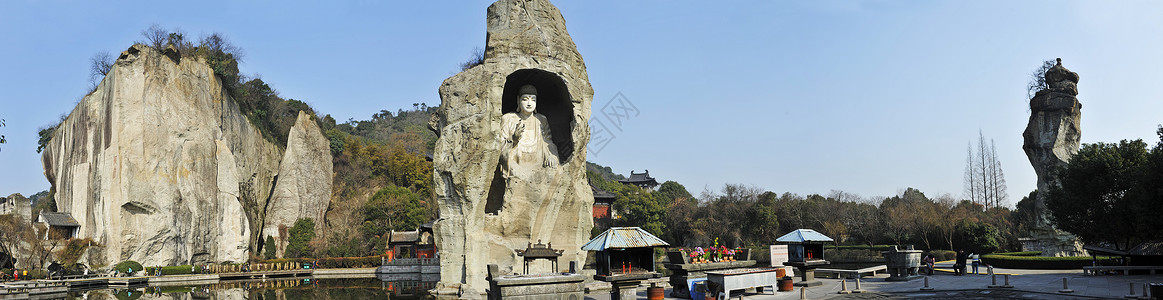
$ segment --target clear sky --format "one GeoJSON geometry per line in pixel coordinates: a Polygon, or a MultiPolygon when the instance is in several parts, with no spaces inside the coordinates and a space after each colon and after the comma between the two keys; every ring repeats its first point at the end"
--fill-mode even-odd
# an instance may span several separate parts
{"type": "MultiPolygon", "coordinates": [[[[588,68],[597,108],[620,92],[640,110],[599,153],[591,149],[588,159],[624,173],[647,169],[659,180],[677,180],[694,193],[732,183],[754,185],[770,191],[809,194],[841,190],[865,196],[888,196],[912,186],[932,197],[947,193],[961,198],[967,145],[981,133],[994,141],[1008,182],[1010,206],[1035,188],[1035,175],[1020,145],[1028,117],[1025,88],[1029,73],[1047,59],[1061,57],[1066,67],[1080,74],[1083,143],[1141,138],[1154,145],[1156,125],[1163,123],[1160,83],[1163,79],[1163,3],[1143,1],[985,1],[555,1],[588,68]]],[[[190,34],[222,32],[247,53],[240,71],[259,75],[285,97],[302,100],[338,120],[367,119],[376,111],[409,108],[415,103],[439,104],[437,88],[485,39],[485,1],[200,1],[0,1],[0,117],[8,124],[0,130],[9,142],[0,146],[0,194],[32,194],[49,188],[36,149],[36,131],[72,109],[88,89],[88,59],[97,51],[119,52],[130,46],[151,23],[180,28],[190,34]]]]}

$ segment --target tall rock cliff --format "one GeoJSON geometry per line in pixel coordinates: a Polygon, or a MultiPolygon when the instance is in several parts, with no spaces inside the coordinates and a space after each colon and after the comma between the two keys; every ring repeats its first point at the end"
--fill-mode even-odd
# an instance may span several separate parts
{"type": "Polygon", "coordinates": [[[285,236],[286,231],[279,229],[291,227],[299,218],[311,218],[315,220],[317,232],[323,224],[322,220],[331,196],[331,180],[333,167],[329,141],[322,133],[316,122],[312,120],[308,114],[300,111],[295,124],[288,133],[287,150],[283,157],[279,170],[279,179],[268,205],[262,237],[268,236],[277,237],[278,245],[263,245],[277,247],[279,256],[284,252],[289,237],[285,236]],[[319,180],[323,178],[329,179],[324,181],[319,180]]]}
{"type": "MultiPolygon", "coordinates": [[[[487,9],[487,42],[483,62],[445,80],[439,89],[441,108],[429,123],[439,136],[434,152],[434,182],[441,217],[434,225],[441,262],[441,281],[437,289],[438,297],[457,296],[468,298],[478,297],[487,285],[487,264],[497,264],[505,271],[520,270],[521,260],[513,250],[523,249],[531,242],[542,241],[565,251],[561,258],[564,267],[569,260],[584,264],[586,252],[579,249],[588,239],[592,225],[592,193],[585,176],[586,146],[590,138],[589,121],[593,93],[583,60],[565,27],[565,20],[557,8],[545,0],[500,0],[487,9]],[[512,146],[514,134],[537,129],[537,134],[521,135],[521,139],[535,138],[548,149],[536,149],[553,160],[538,160],[516,172],[502,158],[512,146]],[[520,119],[523,126],[511,126],[518,119],[518,93],[526,84],[536,89],[536,118],[520,119]]],[[[558,271],[542,266],[529,272],[558,271]]]]}
{"type": "MultiPolygon", "coordinates": [[[[1028,125],[1023,134],[1024,141],[1023,148],[1036,172],[1038,195],[1044,195],[1051,186],[1059,184],[1054,172],[1060,167],[1065,166],[1072,157],[1079,151],[1081,131],[1080,126],[1081,104],[1077,98],[1079,75],[1063,67],[1060,57],[1055,65],[1043,75],[1048,87],[1037,92],[1030,102],[1031,114],[1028,125]]],[[[1024,247],[1030,250],[1042,251],[1044,256],[1070,256],[1085,255],[1080,243],[1074,236],[1056,229],[1049,222],[1044,198],[1040,196],[1035,199],[1036,222],[1033,227],[1032,240],[1025,242],[1024,247]]]]}
{"type": "MultiPolygon", "coordinates": [[[[310,155],[328,149],[297,149],[301,147],[319,147],[317,142],[290,142],[286,151],[269,141],[250,123],[210,68],[200,59],[164,53],[137,44],[122,53],[111,70],[94,91],[83,98],[57,129],[42,156],[46,176],[56,191],[58,211],[70,213],[81,225],[77,236],[93,238],[101,247],[88,259],[91,263],[109,264],[132,259],[146,265],[166,265],[209,262],[239,262],[247,259],[249,250],[256,249],[269,211],[320,209],[298,215],[316,216],[323,210],[313,203],[328,203],[328,193],[288,193],[311,205],[271,200],[272,193],[310,189],[331,190],[331,156],[310,155]],[[328,167],[326,172],[295,172],[296,166],[280,166],[285,161],[328,167]]],[[[306,139],[322,138],[318,128],[301,120],[291,131],[316,131],[306,139]]]]}

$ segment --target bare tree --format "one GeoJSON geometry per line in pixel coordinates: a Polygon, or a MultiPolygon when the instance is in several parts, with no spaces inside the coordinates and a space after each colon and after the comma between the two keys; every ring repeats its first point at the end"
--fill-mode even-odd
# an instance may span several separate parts
{"type": "Polygon", "coordinates": [[[995,208],[1000,206],[1008,200],[1008,189],[1006,185],[1006,181],[1004,177],[1004,173],[1001,167],[1000,162],[996,153],[996,149],[992,138],[990,141],[990,151],[989,176],[988,180],[994,197],[993,202],[995,208]]]}
{"type": "Polygon", "coordinates": [[[148,28],[140,33],[145,40],[135,42],[138,43],[143,44],[161,51],[169,40],[169,31],[163,28],[159,24],[155,23],[148,28]]]}
{"type": "Polygon", "coordinates": [[[108,51],[101,51],[94,54],[90,59],[90,81],[95,81],[107,75],[111,70],[115,62],[114,56],[108,51]]]}
{"type": "Polygon", "coordinates": [[[1038,91],[1048,88],[1048,85],[1045,81],[1045,73],[1051,68],[1056,65],[1056,60],[1050,59],[1052,60],[1044,60],[1041,66],[1030,74],[1030,76],[1027,87],[1027,101],[1031,100],[1038,91]]]}
{"type": "Polygon", "coordinates": [[[992,139],[987,147],[983,134],[979,130],[979,139],[976,148],[970,143],[968,149],[967,164],[965,172],[965,193],[973,203],[981,204],[985,207],[1000,207],[1004,201],[1008,199],[1006,183],[1002,169],[992,139]]]}
{"type": "Polygon", "coordinates": [[[478,47],[473,50],[469,60],[464,62],[460,66],[462,71],[467,70],[475,66],[483,64],[485,59],[485,53],[484,49],[478,47]]]}
{"type": "Polygon", "coordinates": [[[965,196],[969,198],[969,200],[975,203],[979,203],[982,202],[984,197],[980,194],[981,188],[979,188],[979,182],[977,178],[976,167],[976,158],[973,152],[972,142],[967,143],[967,153],[966,166],[964,176],[965,192],[965,196]]]}
{"type": "Polygon", "coordinates": [[[231,58],[238,62],[241,62],[244,54],[241,48],[231,43],[223,34],[215,32],[201,37],[198,47],[200,51],[207,51],[212,54],[214,53],[229,54],[231,58]]]}
{"type": "MultiPolygon", "coordinates": [[[[6,138],[3,136],[5,135],[0,135],[0,144],[2,144],[6,143],[6,138]]],[[[4,127],[5,125],[5,123],[3,119],[0,119],[0,127],[4,127]]]]}

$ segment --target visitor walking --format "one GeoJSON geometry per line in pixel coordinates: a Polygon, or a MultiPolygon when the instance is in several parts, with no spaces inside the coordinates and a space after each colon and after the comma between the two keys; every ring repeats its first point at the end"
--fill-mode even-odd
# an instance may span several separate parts
{"type": "Polygon", "coordinates": [[[954,267],[955,271],[955,275],[964,275],[966,271],[966,266],[967,256],[964,250],[959,250],[958,254],[957,254],[955,263],[954,267]]]}
{"type": "Polygon", "coordinates": [[[978,271],[980,263],[980,255],[975,253],[971,253],[969,256],[972,260],[972,273],[976,275],[977,274],[979,274],[978,271]]]}

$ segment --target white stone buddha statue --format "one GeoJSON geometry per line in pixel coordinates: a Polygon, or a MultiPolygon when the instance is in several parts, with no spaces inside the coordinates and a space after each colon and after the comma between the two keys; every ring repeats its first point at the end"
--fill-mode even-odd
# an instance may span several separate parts
{"type": "Polygon", "coordinates": [[[545,116],[536,112],[537,100],[537,92],[535,87],[531,85],[523,85],[518,92],[518,112],[507,113],[502,116],[502,124],[500,136],[502,143],[502,153],[501,162],[503,173],[506,177],[515,176],[519,178],[527,178],[535,168],[558,167],[558,157],[557,148],[552,140],[549,124],[545,116]]]}

